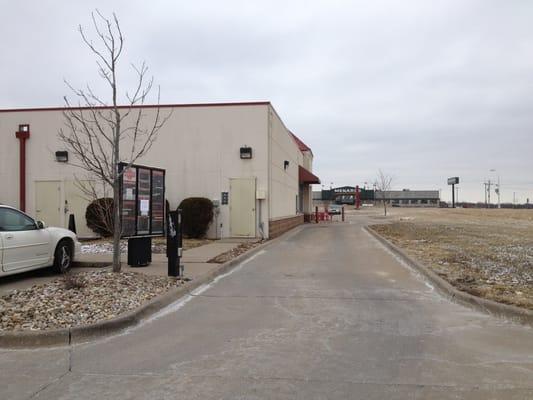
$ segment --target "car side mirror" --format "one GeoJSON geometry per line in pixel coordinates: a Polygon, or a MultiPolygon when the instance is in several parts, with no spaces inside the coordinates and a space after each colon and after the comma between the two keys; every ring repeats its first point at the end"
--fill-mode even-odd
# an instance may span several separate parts
{"type": "Polygon", "coordinates": [[[37,223],[36,224],[38,229],[44,229],[46,226],[44,222],[42,221],[37,221],[37,223]]]}

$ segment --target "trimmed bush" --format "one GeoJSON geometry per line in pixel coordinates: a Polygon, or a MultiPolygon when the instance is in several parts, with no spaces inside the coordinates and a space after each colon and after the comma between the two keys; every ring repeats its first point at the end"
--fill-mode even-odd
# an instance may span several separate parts
{"type": "Polygon", "coordinates": [[[87,208],[85,216],[88,227],[94,232],[99,234],[104,237],[109,237],[113,235],[113,204],[114,202],[112,198],[99,198],[90,203],[87,208]]]}
{"type": "Polygon", "coordinates": [[[193,197],[182,200],[178,208],[182,210],[182,230],[184,235],[191,238],[200,238],[204,237],[213,218],[213,205],[210,199],[199,197],[193,197]]]}

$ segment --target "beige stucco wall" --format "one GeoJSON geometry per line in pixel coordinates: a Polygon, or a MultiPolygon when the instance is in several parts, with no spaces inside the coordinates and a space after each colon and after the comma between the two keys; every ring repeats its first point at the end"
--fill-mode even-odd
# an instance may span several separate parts
{"type": "MultiPolygon", "coordinates": [[[[57,137],[57,132],[62,126],[62,112],[40,111],[28,112],[0,113],[0,203],[19,207],[19,140],[14,136],[20,124],[29,124],[31,132],[30,139],[26,141],[26,212],[35,217],[35,181],[61,181],[61,188],[65,187],[65,181],[74,180],[74,174],[82,174],[82,171],[72,166],[61,163],[55,162],[55,151],[64,149],[62,145],[58,144],[57,137]]],[[[67,226],[68,222],[67,217],[61,213],[63,218],[63,226],[67,226]]],[[[84,222],[80,230],[87,232],[84,222]]],[[[64,204],[64,197],[62,192],[61,204],[64,204]]],[[[79,218],[76,225],[80,226],[79,218]]]]}
{"type": "MultiPolygon", "coordinates": [[[[171,116],[160,132],[150,152],[137,163],[166,169],[167,197],[173,209],[185,198],[191,196],[201,196],[219,200],[223,191],[229,191],[229,178],[248,177],[257,177],[257,186],[268,190],[268,105],[241,106],[219,106],[173,107],[171,116]],[[239,150],[244,144],[253,148],[253,160],[241,160],[239,150]]],[[[75,172],[84,177],[82,170],[55,161],[55,151],[64,149],[64,145],[57,140],[57,132],[63,124],[62,111],[23,111],[0,113],[0,182],[2,189],[0,193],[0,202],[18,207],[19,185],[18,169],[19,159],[19,142],[14,136],[19,124],[30,123],[31,137],[27,143],[27,213],[35,215],[35,202],[34,181],[39,180],[71,180],[75,172]]],[[[229,236],[229,206],[220,206],[218,221],[218,236],[229,236]]],[[[154,116],[155,109],[143,109],[147,122],[154,116]]],[[[268,229],[268,212],[263,212],[262,219],[268,229]]],[[[163,108],[160,112],[164,115],[172,110],[163,108]]],[[[214,236],[214,223],[210,233],[214,236]]],[[[68,222],[65,217],[64,227],[68,222]]],[[[70,153],[70,161],[74,161],[70,153]]]]}
{"type": "Polygon", "coordinates": [[[270,119],[269,128],[270,154],[270,218],[273,219],[296,215],[296,198],[299,189],[298,180],[298,165],[303,162],[303,157],[296,144],[290,135],[287,129],[273,108],[270,108],[269,115],[270,119]],[[285,171],[284,167],[284,160],[289,161],[289,166],[285,171]]]}
{"type": "Polygon", "coordinates": [[[312,162],[313,164],[313,157],[312,152],[308,151],[304,151],[302,154],[302,166],[307,169],[307,170],[312,171],[313,167],[312,162]]]}
{"type": "MultiPolygon", "coordinates": [[[[164,107],[160,110],[163,116],[172,113],[160,133],[150,152],[136,163],[166,169],[167,197],[173,210],[186,197],[201,196],[216,200],[221,200],[221,192],[230,192],[229,178],[256,177],[258,191],[265,195],[265,199],[256,201],[257,236],[261,225],[267,235],[269,220],[296,215],[296,197],[299,191],[298,178],[298,164],[312,171],[312,156],[301,152],[272,106],[268,104],[240,105],[200,105],[164,107]],[[240,160],[239,148],[245,145],[252,147],[254,157],[250,160],[240,160]],[[284,170],[284,160],[289,160],[289,168],[284,170]]],[[[57,132],[65,124],[61,110],[29,110],[13,112],[0,112],[0,203],[19,207],[19,142],[15,137],[15,132],[20,124],[30,124],[31,136],[27,143],[27,213],[35,216],[35,181],[46,180],[60,180],[63,188],[76,175],[85,179],[85,172],[70,165],[56,162],[54,152],[66,149],[58,139],[57,132]]],[[[210,230],[210,236],[222,237],[229,237],[229,205],[221,205],[220,214],[210,230]]],[[[156,109],[142,109],[147,122],[152,120],[156,109]]],[[[309,208],[311,192],[305,193],[304,207],[309,208]]],[[[78,228],[84,221],[84,216],[76,216],[78,228]]],[[[66,213],[63,217],[63,227],[68,225],[68,217],[66,213]]],[[[73,154],[69,154],[71,163],[75,161],[73,154]]],[[[123,151],[129,146],[124,142],[123,151]]]]}

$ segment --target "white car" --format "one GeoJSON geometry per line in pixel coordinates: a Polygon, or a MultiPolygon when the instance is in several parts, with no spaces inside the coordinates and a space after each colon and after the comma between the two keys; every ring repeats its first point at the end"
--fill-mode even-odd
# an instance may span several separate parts
{"type": "Polygon", "coordinates": [[[75,234],[67,229],[52,227],[46,227],[42,221],[36,221],[26,214],[12,207],[0,205],[0,277],[41,268],[52,266],[59,272],[64,271],[70,268],[77,254],[80,254],[81,246],[75,234]]]}
{"type": "Polygon", "coordinates": [[[330,205],[330,208],[328,209],[328,213],[331,215],[340,215],[342,212],[342,206],[337,204],[330,205]]]}

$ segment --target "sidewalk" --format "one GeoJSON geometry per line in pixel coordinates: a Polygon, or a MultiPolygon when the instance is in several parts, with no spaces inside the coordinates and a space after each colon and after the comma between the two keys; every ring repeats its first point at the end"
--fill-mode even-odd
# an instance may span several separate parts
{"type": "MultiPolygon", "coordinates": [[[[182,263],[205,263],[211,259],[221,254],[231,250],[237,247],[242,243],[247,242],[246,238],[242,240],[235,239],[231,242],[225,241],[219,241],[183,251],[182,263]]],[[[112,261],[112,253],[85,253],[77,257],[76,264],[82,266],[79,264],[85,264],[84,266],[88,266],[87,264],[97,264],[105,263],[110,264],[112,261]]],[[[152,253],[152,266],[154,263],[167,262],[166,254],[162,253],[152,253]]],[[[121,253],[121,259],[123,264],[127,262],[127,253],[121,253]]]]}
{"type": "MultiPolygon", "coordinates": [[[[249,239],[226,239],[187,250],[183,252],[183,256],[181,262],[184,266],[184,277],[193,280],[202,276],[208,274],[219,266],[219,264],[206,262],[215,257],[237,247],[242,243],[249,242],[249,239]]],[[[4,295],[14,289],[21,290],[29,288],[34,285],[46,283],[60,277],[49,268],[6,277],[0,279],[0,295],[4,295]]],[[[122,271],[129,271],[158,276],[167,276],[168,267],[166,254],[157,253],[152,255],[152,263],[145,267],[132,267],[127,264],[127,253],[121,253],[122,271]]],[[[73,273],[95,270],[102,268],[109,268],[112,261],[112,254],[108,253],[99,253],[93,254],[85,253],[78,256],[72,271],[73,273]]]]}

